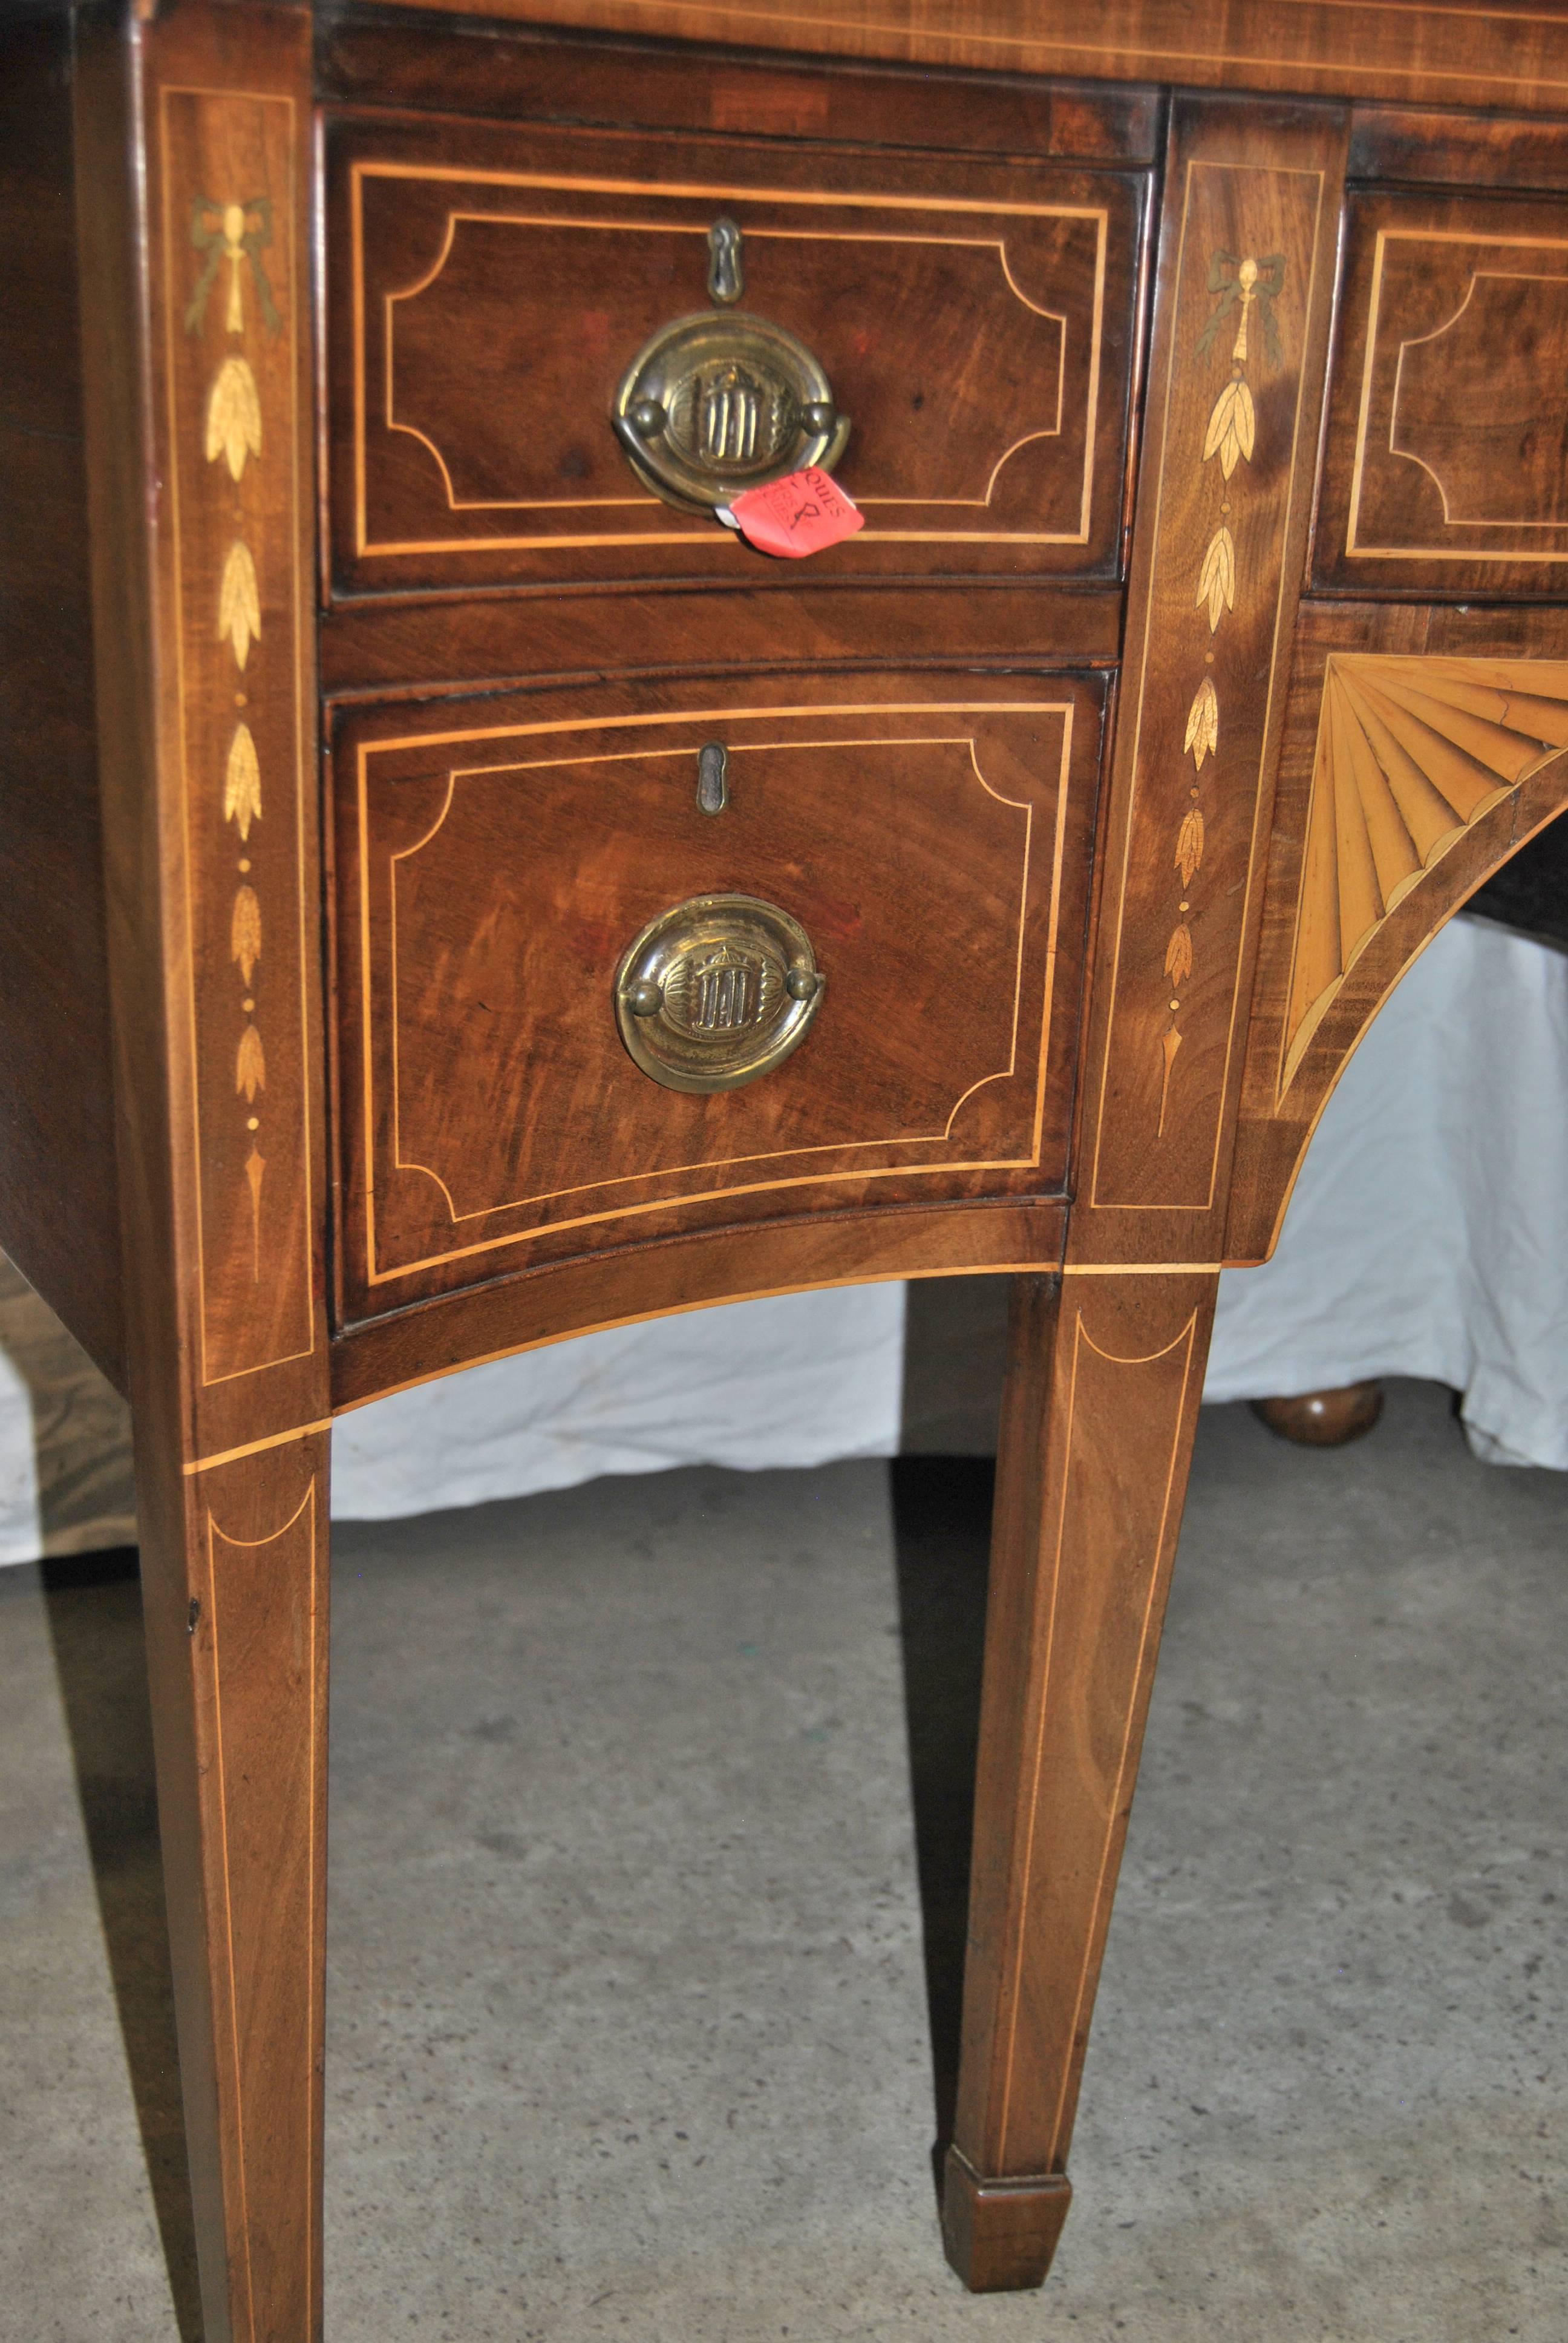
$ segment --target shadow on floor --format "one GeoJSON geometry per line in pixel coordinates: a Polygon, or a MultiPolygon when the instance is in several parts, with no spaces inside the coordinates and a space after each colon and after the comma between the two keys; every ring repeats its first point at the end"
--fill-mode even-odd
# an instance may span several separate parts
{"type": "MultiPolygon", "coordinates": [[[[41,1564],[55,1655],[126,2060],[181,2343],[201,2343],[202,2330],[156,1815],[155,1774],[135,1549],[41,1564]]],[[[951,2135],[957,2086],[975,1770],[994,1463],[988,1457],[899,1456],[890,1466],[903,1673],[939,2151],[951,2135]]]]}
{"type": "Polygon", "coordinates": [[[890,1475],[907,1721],[939,2152],[951,2137],[957,2086],[994,1463],[989,1457],[901,1456],[892,1461],[890,1475]]]}
{"type": "Polygon", "coordinates": [[[131,1548],[42,1564],[40,1571],[117,2012],[181,2343],[201,2343],[202,2325],[178,2066],[136,1551],[131,1548]]]}

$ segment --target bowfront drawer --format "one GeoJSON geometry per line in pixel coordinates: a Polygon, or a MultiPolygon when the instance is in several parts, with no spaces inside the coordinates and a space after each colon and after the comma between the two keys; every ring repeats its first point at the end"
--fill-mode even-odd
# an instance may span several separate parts
{"type": "Polygon", "coordinates": [[[1568,231],[1561,200],[1371,192],[1351,201],[1346,277],[1338,320],[1325,466],[1315,543],[1314,580],[1322,588],[1378,595],[1413,590],[1423,598],[1510,594],[1555,597],[1568,574],[1568,231]]]}
{"type": "Polygon", "coordinates": [[[357,713],[341,724],[335,749],[345,1313],[356,1318],[555,1258],[691,1229],[875,1204],[1051,1193],[1062,1187],[1104,684],[1097,676],[963,680],[881,674],[821,683],[665,687],[357,713]]]}
{"type": "Polygon", "coordinates": [[[824,456],[866,517],[861,533],[812,559],[812,575],[857,578],[980,574],[1116,576],[1121,553],[1138,254],[1147,174],[794,147],[780,142],[456,124],[374,124],[348,116],[331,128],[328,267],[334,581],[346,592],[605,580],[745,581],[797,565],[767,563],[712,518],[712,505],[749,480],[824,456]]]}

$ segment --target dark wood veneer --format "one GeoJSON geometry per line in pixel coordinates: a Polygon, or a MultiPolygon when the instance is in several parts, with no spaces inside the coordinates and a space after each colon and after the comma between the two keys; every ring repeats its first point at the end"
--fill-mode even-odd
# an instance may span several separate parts
{"type": "Polygon", "coordinates": [[[1473,116],[1449,109],[1417,109],[1366,105],[1353,108],[1348,170],[1352,181],[1560,191],[1568,185],[1568,121],[1502,115],[1473,116]]]}
{"type": "Polygon", "coordinates": [[[1320,589],[1381,597],[1411,592],[1427,599],[1556,593],[1568,553],[1568,232],[1560,204],[1537,196],[1503,200],[1473,193],[1355,191],[1349,201],[1346,268],[1332,362],[1332,385],[1314,545],[1313,582],[1320,589]]]}
{"type": "MultiPolygon", "coordinates": [[[[1316,1113],[1386,990],[1456,904],[1568,799],[1568,631],[1556,549],[1568,550],[1568,253],[1553,198],[1567,185],[1568,11],[1390,0],[492,0],[353,10],[302,0],[69,1],[6,16],[0,50],[0,443],[9,468],[0,618],[0,959],[6,1242],[129,1393],[181,2058],[208,2343],[320,2342],[327,1433],[334,1412],[481,1359],[663,1312],[860,1279],[1016,1272],[997,1505],[959,2113],[947,2166],[947,2249],[973,2288],[1039,2284],[1067,2206],[1067,2147],[1180,1515],[1219,1262],[1265,1253],[1316,1113]],[[457,549],[361,556],[355,544],[354,376],[394,293],[436,264],[457,188],[491,256],[427,308],[418,411],[467,479],[553,463],[578,499],[620,479],[605,416],[616,377],[648,327],[702,300],[699,248],[719,186],[757,234],[751,298],[819,344],[857,424],[842,478],[932,496],[1040,397],[1041,326],[1000,307],[1000,244],[1067,330],[1061,432],[1009,459],[990,538],[859,539],[806,565],[772,565],[671,514],[668,547],[498,548],[489,521],[443,510],[457,549]],[[655,1090],[613,1040],[610,974],[647,914],[709,887],[769,893],[808,920],[830,984],[812,1035],[754,1090],[706,1100],[655,1090]],[[494,222],[528,177],[619,205],[642,273],[523,256],[494,222]],[[1359,395],[1375,233],[1395,225],[1432,239],[1432,266],[1387,276],[1378,332],[1410,346],[1405,415],[1429,470],[1392,453],[1387,347],[1359,395]],[[819,228],[981,232],[978,246],[878,245],[889,269],[808,268],[775,228],[817,195],[819,228]],[[1339,237],[1351,231],[1312,575],[1334,598],[1300,600],[1339,237]],[[356,157],[389,164],[370,224],[372,315],[357,332],[345,172],[356,157]],[[1073,204],[1107,216],[1099,405],[1088,427],[1083,228],[1073,204]],[[1517,251],[1553,255],[1493,303],[1491,342],[1453,326],[1473,276],[1517,251]],[[1069,462],[1090,458],[1094,495],[1083,541],[1045,546],[1069,462]],[[1368,526],[1412,542],[1361,575],[1345,547],[1353,460],[1368,526]],[[695,810],[696,749],[715,736],[734,750],[730,809],[695,810]],[[307,260],[320,218],[320,109],[337,180],[313,326],[307,260]],[[1151,77],[1280,91],[1265,99],[1151,91],[1151,77]],[[481,1234],[455,1238],[415,1141],[481,1234]],[[1421,482],[1437,470],[1470,502],[1456,526],[1421,482]],[[950,1137],[910,1138],[966,1086],[950,1137]],[[1153,385],[1139,453],[1144,319],[1153,385]]],[[[375,525],[428,538],[434,460],[386,430],[366,454],[375,525]]]]}
{"type": "Polygon", "coordinates": [[[340,1410],[472,1363],[607,1326],[746,1297],[884,1279],[1011,1272],[1051,1272],[1060,1265],[1068,1211],[1062,1199],[1045,1198],[1005,1202],[879,1203],[874,1213],[829,1210],[795,1219],[761,1218],[747,1226],[688,1231],[507,1276],[344,1328],[333,1345],[333,1404],[340,1410]]]}
{"type": "Polygon", "coordinates": [[[114,1382],[124,1389],[125,1358],[94,683],[91,591],[75,266],[76,221],[70,146],[71,25],[60,15],[20,26],[5,42],[0,96],[0,1059],[5,1079],[0,1117],[0,1242],[114,1382]]]}
{"type": "Polygon", "coordinates": [[[726,133],[809,144],[974,154],[1029,161],[1150,163],[1157,152],[1161,98],[1155,89],[980,73],[959,76],[822,58],[809,65],[731,48],[597,38],[544,25],[455,23],[445,29],[434,93],[429,31],[390,14],[350,6],[325,14],[318,36],[317,93],[329,105],[531,119],[554,125],[726,133]]]}
{"type": "Polygon", "coordinates": [[[1099,889],[1083,1061],[1070,1259],[1083,1262],[1211,1263],[1221,1258],[1229,1171],[1284,695],[1311,507],[1348,119],[1344,108],[1181,96],[1172,109],[1151,372],[1151,417],[1143,440],[1122,690],[1099,889]],[[1243,313],[1239,288],[1218,306],[1249,253],[1277,285],[1243,313]]]}
{"type": "Polygon", "coordinates": [[[943,580],[910,588],[819,583],[810,563],[782,605],[776,581],[742,589],[697,588],[668,579],[635,588],[575,593],[502,590],[481,596],[377,597],[337,602],[322,614],[319,646],[324,690],[334,702],[461,697],[479,687],[503,690],[591,684],[611,674],[626,679],[779,676],[920,668],[928,673],[1041,672],[1114,666],[1121,645],[1121,597],[1115,588],[970,582],[956,592],[943,580]]]}
{"type": "Polygon", "coordinates": [[[898,673],[763,690],[707,681],[343,715],[335,744],[344,1309],[351,1318],[533,1262],[685,1226],[694,1206],[706,1224],[934,1195],[1055,1192],[1062,1187],[1082,936],[1104,699],[1101,679],[1064,676],[966,683],[898,673]],[[806,926],[828,982],[805,1045],[761,1081],[704,1098],[664,1090],[631,1064],[609,1013],[619,955],[649,919],[689,896],[728,890],[777,901],[806,926]],[[697,751],[711,738],[729,749],[729,806],[715,819],[696,804],[697,751]]]}
{"type": "Polygon", "coordinates": [[[879,0],[874,7],[847,0],[386,0],[389,8],[586,27],[703,42],[733,41],[759,48],[1043,75],[1081,75],[1201,87],[1382,99],[1422,106],[1513,106],[1561,114],[1568,104],[1568,19],[1547,1],[1354,0],[1101,0],[1091,9],[1077,0],[879,0]]]}
{"type": "Polygon", "coordinates": [[[707,228],[723,214],[746,236],[746,303],[816,352],[853,427],[837,478],[866,513],[863,531],[812,560],[817,579],[979,575],[1115,577],[1121,561],[1146,175],[849,151],[692,136],[657,141],[626,133],[339,116],[329,124],[327,267],[334,581],[339,592],[674,577],[735,588],[786,586],[790,573],[708,518],[679,513],[648,494],[632,472],[608,423],[617,382],[655,329],[707,306],[707,228]]]}

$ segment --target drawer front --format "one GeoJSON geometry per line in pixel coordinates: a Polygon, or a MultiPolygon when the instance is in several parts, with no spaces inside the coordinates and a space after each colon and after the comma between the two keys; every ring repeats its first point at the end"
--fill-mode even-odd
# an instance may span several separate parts
{"type": "MultiPolygon", "coordinates": [[[[1062,1187],[1104,684],[1099,677],[954,681],[880,674],[811,686],[611,688],[589,706],[579,693],[422,710],[356,711],[336,741],[344,1282],[339,1302],[350,1319],[564,1256],[686,1230],[866,1205],[1055,1192],[1062,1187]],[[675,907],[719,895],[771,905],[804,937],[821,985],[798,1047],[738,1088],[673,1089],[635,1062],[622,958],[640,933],[675,907]]],[[[744,1048],[749,1016],[770,1033],[782,999],[749,999],[744,941],[708,1018],[708,1040],[744,1048]]],[[[686,1026],[703,1024],[689,991],[686,1026]]]]}
{"type": "Polygon", "coordinates": [[[819,363],[851,429],[837,476],[866,516],[860,534],[813,559],[813,574],[861,578],[1000,573],[1113,577],[1121,565],[1137,263],[1147,175],[851,154],[705,136],[658,137],[464,125],[373,126],[348,117],[331,130],[328,266],[335,583],[346,591],[645,578],[746,582],[797,566],[767,562],[712,519],[661,501],[631,468],[610,420],[618,386],[651,337],[709,307],[709,230],[727,218],[740,230],[741,310],[794,337],[819,363]]]}
{"type": "Polygon", "coordinates": [[[1352,200],[1345,287],[1340,314],[1313,567],[1319,587],[1379,595],[1412,589],[1424,597],[1514,594],[1537,598],[1560,591],[1568,557],[1568,227],[1560,201],[1371,194],[1352,200]]]}

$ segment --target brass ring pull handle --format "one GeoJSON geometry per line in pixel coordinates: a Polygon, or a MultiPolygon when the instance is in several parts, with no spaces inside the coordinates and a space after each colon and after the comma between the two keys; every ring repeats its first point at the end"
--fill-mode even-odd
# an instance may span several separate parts
{"type": "Polygon", "coordinates": [[[661,914],[643,929],[622,957],[613,989],[618,1029],[628,1053],[642,1071],[665,1087],[687,1092],[709,1092],[742,1086],[779,1065],[803,1041],[819,1005],[825,981],[805,930],[790,915],[773,904],[739,893],[693,897],[661,914]]]}
{"type": "Polygon", "coordinates": [[[631,465],[643,483],[673,507],[709,515],[744,491],[809,465],[831,472],[842,455],[851,427],[837,408],[827,375],[812,353],[790,331],[732,306],[745,292],[742,233],[733,221],[719,219],[709,232],[709,291],[714,308],[678,319],[654,335],[629,366],[616,394],[611,420],[631,465]]]}

